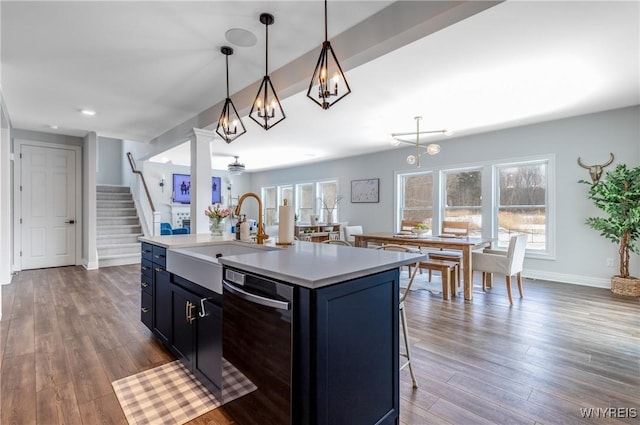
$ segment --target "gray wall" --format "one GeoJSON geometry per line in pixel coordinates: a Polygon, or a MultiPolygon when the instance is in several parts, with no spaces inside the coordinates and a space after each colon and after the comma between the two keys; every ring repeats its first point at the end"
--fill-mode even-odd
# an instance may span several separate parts
{"type": "MultiPolygon", "coordinates": [[[[443,141],[441,153],[425,159],[422,169],[445,169],[497,160],[511,160],[529,156],[554,154],[556,159],[556,258],[552,260],[527,259],[525,265],[529,276],[545,279],[609,287],[609,277],[617,272],[617,268],[605,267],[605,258],[618,258],[617,246],[600,237],[599,233],[587,227],[584,222],[587,217],[597,215],[598,211],[586,197],[587,186],[576,183],[581,179],[588,179],[588,171],[575,164],[578,156],[588,163],[603,163],[612,151],[616,159],[609,169],[622,162],[634,167],[640,165],[640,106],[626,108],[464,137],[456,137],[443,141]]],[[[337,177],[340,192],[346,199],[341,203],[339,220],[362,225],[367,232],[394,231],[395,188],[395,173],[417,169],[406,165],[406,155],[413,152],[412,148],[401,148],[384,152],[280,170],[252,174],[251,187],[258,194],[261,187],[337,177]],[[350,204],[350,180],[380,177],[380,202],[373,204],[350,204]]],[[[640,278],[640,258],[634,254],[631,261],[632,274],[640,278]]]]}
{"type": "Polygon", "coordinates": [[[125,154],[123,151],[123,145],[122,140],[102,137],[98,137],[97,152],[98,161],[97,170],[97,185],[123,185],[123,158],[125,154]]]}

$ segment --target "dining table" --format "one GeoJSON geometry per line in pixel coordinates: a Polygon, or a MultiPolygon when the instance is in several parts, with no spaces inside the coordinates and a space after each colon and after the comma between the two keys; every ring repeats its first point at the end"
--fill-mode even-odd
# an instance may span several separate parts
{"type": "MultiPolygon", "coordinates": [[[[459,237],[427,235],[421,236],[414,234],[395,233],[389,232],[377,232],[379,233],[355,234],[355,247],[368,247],[369,243],[374,244],[396,244],[414,246],[421,248],[429,248],[447,250],[456,250],[462,252],[462,258],[461,265],[462,267],[464,300],[473,300],[473,282],[472,251],[486,247],[490,248],[493,240],[479,237],[459,237]]],[[[487,285],[491,288],[491,275],[489,275],[487,285]]]]}

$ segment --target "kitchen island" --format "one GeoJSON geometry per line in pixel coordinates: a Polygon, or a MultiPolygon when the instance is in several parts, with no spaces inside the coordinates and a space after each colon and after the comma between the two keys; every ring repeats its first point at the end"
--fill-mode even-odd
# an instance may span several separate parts
{"type": "MultiPolygon", "coordinates": [[[[200,306],[196,300],[190,301],[193,305],[193,321],[195,334],[211,336],[222,329],[222,343],[207,344],[207,361],[215,374],[215,358],[220,352],[259,388],[255,391],[222,407],[238,424],[266,423],[289,424],[396,424],[398,420],[399,398],[399,325],[398,321],[399,267],[426,258],[422,255],[297,241],[293,246],[282,248],[264,246],[253,252],[210,259],[224,266],[225,287],[223,296],[209,292],[203,294],[207,303],[213,298],[222,318],[222,327],[209,320],[205,330],[198,319],[200,306]],[[248,298],[267,298],[265,288],[270,289],[273,296],[261,305],[249,303],[248,298]]],[[[213,240],[193,234],[191,239],[175,236],[140,239],[148,246],[166,249],[169,256],[173,250],[209,245],[238,244],[227,240],[213,240]]],[[[184,279],[169,272],[169,281],[183,289],[184,279]]],[[[184,317],[185,307],[166,302],[167,309],[178,309],[184,317]]]]}

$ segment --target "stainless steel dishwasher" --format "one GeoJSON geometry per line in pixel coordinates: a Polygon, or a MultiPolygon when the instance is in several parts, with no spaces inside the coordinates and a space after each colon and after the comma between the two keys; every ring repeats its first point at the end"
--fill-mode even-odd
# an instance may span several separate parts
{"type": "Polygon", "coordinates": [[[259,276],[225,267],[223,282],[223,357],[238,369],[257,386],[257,390],[228,404],[227,410],[239,423],[243,423],[243,416],[249,415],[254,423],[284,425],[291,424],[292,410],[292,321],[294,310],[294,287],[259,276]]]}

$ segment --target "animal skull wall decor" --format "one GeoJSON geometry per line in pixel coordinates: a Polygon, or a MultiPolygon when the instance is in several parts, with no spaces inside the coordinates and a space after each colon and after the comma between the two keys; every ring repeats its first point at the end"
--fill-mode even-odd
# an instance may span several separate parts
{"type": "Polygon", "coordinates": [[[614,159],[613,153],[610,153],[610,159],[606,163],[599,165],[586,165],[581,161],[580,156],[577,161],[579,166],[588,170],[594,186],[599,182],[604,168],[612,163],[614,159]]]}

